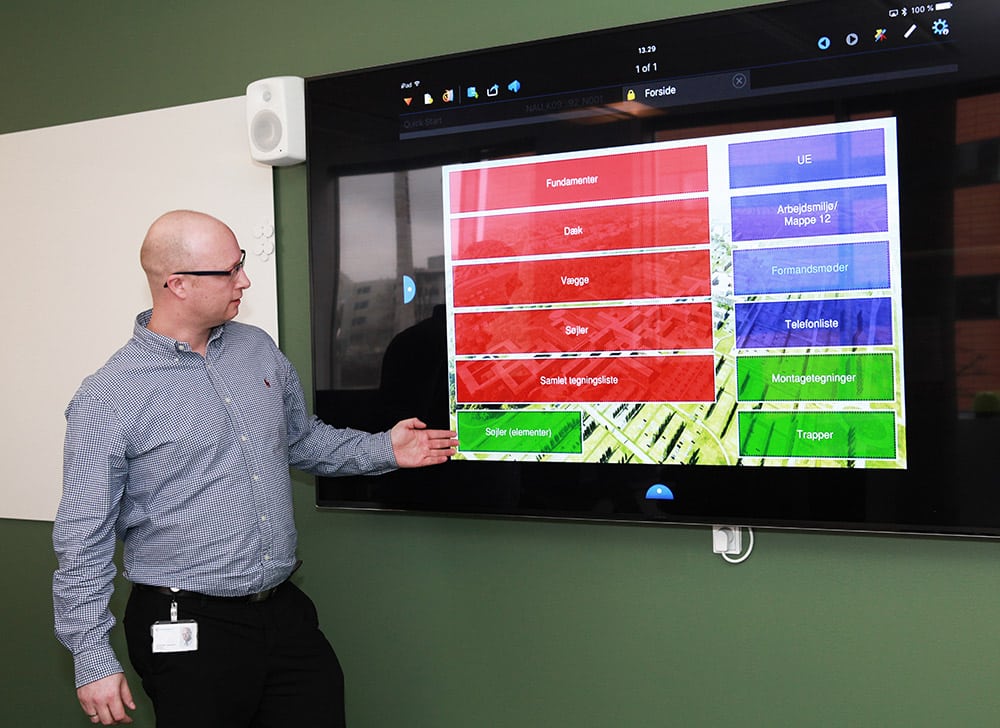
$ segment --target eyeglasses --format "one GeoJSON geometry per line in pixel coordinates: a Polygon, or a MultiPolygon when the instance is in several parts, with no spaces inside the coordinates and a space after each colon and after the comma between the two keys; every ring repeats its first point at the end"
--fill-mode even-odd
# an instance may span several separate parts
{"type": "MultiPolygon", "coordinates": [[[[227,270],[212,270],[190,271],[180,271],[172,273],[171,275],[217,276],[227,276],[231,277],[237,275],[243,268],[245,264],[246,251],[241,248],[241,258],[233,267],[227,270]]],[[[163,287],[167,288],[169,283],[165,282],[163,287]]]]}

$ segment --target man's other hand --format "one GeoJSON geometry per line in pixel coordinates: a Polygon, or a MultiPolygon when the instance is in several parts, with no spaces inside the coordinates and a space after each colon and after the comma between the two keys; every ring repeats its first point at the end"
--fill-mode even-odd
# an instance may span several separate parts
{"type": "Polygon", "coordinates": [[[94,724],[108,725],[133,723],[132,719],[126,711],[126,707],[132,711],[136,708],[126,679],[123,673],[116,673],[109,676],[82,686],[77,691],[78,699],[83,710],[94,724]]]}

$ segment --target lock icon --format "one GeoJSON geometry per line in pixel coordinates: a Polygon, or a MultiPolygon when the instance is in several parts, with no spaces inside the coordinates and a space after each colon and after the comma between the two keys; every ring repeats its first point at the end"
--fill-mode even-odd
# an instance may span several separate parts
{"type": "Polygon", "coordinates": [[[628,89],[628,90],[626,94],[626,100],[629,101],[634,101],[636,98],[636,94],[634,90],[635,89],[628,89]]]}

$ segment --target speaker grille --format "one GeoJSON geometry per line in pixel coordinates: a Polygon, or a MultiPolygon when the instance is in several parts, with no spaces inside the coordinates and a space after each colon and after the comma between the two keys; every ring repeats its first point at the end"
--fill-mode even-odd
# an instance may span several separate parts
{"type": "Polygon", "coordinates": [[[282,123],[277,114],[270,110],[261,110],[252,118],[250,133],[251,139],[256,148],[263,152],[270,152],[276,148],[281,141],[282,133],[282,123]]]}

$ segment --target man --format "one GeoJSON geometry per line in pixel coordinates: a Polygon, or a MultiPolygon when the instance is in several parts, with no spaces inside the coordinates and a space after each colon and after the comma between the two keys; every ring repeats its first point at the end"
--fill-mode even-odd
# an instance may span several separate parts
{"type": "Polygon", "coordinates": [[[245,255],[230,228],[215,218],[192,211],[173,211],[154,221],[141,247],[141,263],[152,291],[153,309],[138,315],[132,339],[80,387],[67,409],[63,494],[52,535],[59,563],[53,582],[56,633],[73,654],[79,703],[93,724],[130,723],[135,702],[107,636],[115,620],[107,606],[113,587],[115,538],[124,542],[124,576],[133,583],[124,620],[130,658],[154,704],[158,726],[343,726],[343,676],[335,654],[318,627],[314,605],[288,578],[297,567],[289,466],[322,475],[371,473],[443,463],[455,452],[455,432],[427,429],[417,418],[405,420],[380,435],[335,429],[308,415],[296,370],[262,330],[232,321],[250,282],[243,267],[245,255]]]}

